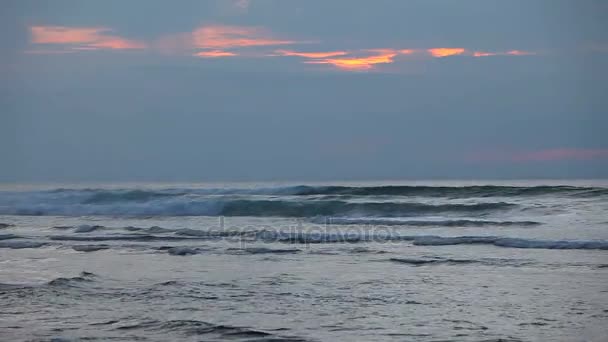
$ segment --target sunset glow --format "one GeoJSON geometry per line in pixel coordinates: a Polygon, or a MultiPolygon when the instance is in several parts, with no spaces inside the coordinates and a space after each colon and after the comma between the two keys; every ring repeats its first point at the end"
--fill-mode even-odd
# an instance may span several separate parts
{"type": "Polygon", "coordinates": [[[226,57],[237,56],[237,54],[232,52],[225,51],[219,50],[214,50],[210,51],[202,51],[194,54],[194,56],[206,58],[213,58],[226,57]]]}
{"type": "Polygon", "coordinates": [[[267,46],[286,45],[296,43],[292,40],[278,39],[274,38],[264,29],[256,27],[236,26],[213,25],[211,26],[203,26],[192,32],[192,41],[195,47],[199,48],[220,49],[239,47],[267,46]]]}
{"type": "Polygon", "coordinates": [[[352,58],[330,58],[312,61],[306,61],[307,64],[329,64],[342,70],[353,71],[361,71],[373,69],[376,64],[384,64],[393,63],[395,57],[397,53],[390,51],[366,57],[352,58]]]}
{"type": "Polygon", "coordinates": [[[508,55],[517,56],[534,55],[537,53],[524,51],[518,50],[512,50],[505,53],[508,55]]]}
{"type": "Polygon", "coordinates": [[[66,48],[74,50],[101,50],[105,49],[112,50],[137,49],[142,49],[146,47],[144,43],[109,34],[112,30],[107,28],[95,27],[76,27],[54,26],[30,26],[31,40],[32,44],[62,45],[66,45],[66,48]]]}
{"type": "MultiPolygon", "coordinates": [[[[150,51],[167,55],[190,56],[209,59],[226,57],[243,56],[248,58],[283,57],[297,57],[306,59],[305,64],[327,64],[344,71],[364,71],[376,69],[376,65],[407,61],[397,56],[417,55],[419,60],[426,58],[440,58],[452,56],[482,57],[499,56],[520,56],[533,55],[537,53],[514,49],[497,52],[442,47],[425,49],[409,48],[360,48],[349,50],[342,49],[303,51],[292,49],[276,49],[276,46],[301,44],[304,42],[292,39],[282,38],[264,27],[209,24],[195,28],[189,32],[161,34],[159,38],[152,38],[149,44],[115,35],[113,29],[104,27],[31,26],[30,31],[32,48],[23,52],[30,54],[56,54],[72,52],[82,52],[100,50],[150,49],[150,51]],[[245,54],[242,49],[248,49],[245,54]]],[[[318,41],[307,41],[307,44],[316,44],[318,41]]]]}
{"type": "Polygon", "coordinates": [[[511,51],[503,52],[490,52],[476,51],[471,55],[474,57],[481,57],[500,56],[523,56],[534,55],[537,53],[532,52],[517,50],[509,50],[511,51]]]}
{"type": "Polygon", "coordinates": [[[283,56],[293,56],[316,59],[347,55],[349,53],[345,51],[340,51],[318,52],[301,52],[286,50],[275,50],[275,54],[276,53],[283,56]]]}
{"type": "Polygon", "coordinates": [[[464,54],[467,51],[463,48],[432,48],[427,50],[430,55],[438,58],[451,56],[460,55],[464,54]]]}
{"type": "Polygon", "coordinates": [[[404,49],[397,51],[400,53],[398,54],[407,55],[414,54],[416,51],[417,50],[409,49],[404,49]]]}
{"type": "Polygon", "coordinates": [[[477,51],[473,53],[473,57],[486,57],[500,55],[497,53],[487,52],[483,52],[477,51]]]}

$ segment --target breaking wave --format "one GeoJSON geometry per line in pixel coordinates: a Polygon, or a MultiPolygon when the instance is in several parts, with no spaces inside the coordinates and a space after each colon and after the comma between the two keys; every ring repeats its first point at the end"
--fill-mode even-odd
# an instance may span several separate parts
{"type": "MultiPolygon", "coordinates": [[[[404,202],[404,197],[418,197],[451,199],[492,197],[501,198],[528,196],[557,195],[583,197],[608,195],[608,187],[540,186],[527,187],[487,185],[473,186],[410,186],[400,185],[378,186],[316,186],[300,185],[296,186],[261,188],[198,188],[146,190],[142,189],[61,189],[46,191],[0,191],[0,215],[57,215],[70,216],[93,215],[196,216],[271,216],[294,217],[333,216],[360,216],[385,217],[408,216],[446,212],[471,213],[512,208],[515,204],[489,200],[471,204],[449,203],[444,200],[430,205],[428,200],[404,202]],[[378,202],[378,196],[394,196],[400,198],[393,201],[378,202]]],[[[1,224],[0,228],[7,228],[9,224],[1,224]]]]}
{"type": "MultiPolygon", "coordinates": [[[[441,204],[385,202],[352,202],[332,200],[304,200],[300,201],[278,200],[228,199],[207,199],[173,198],[169,200],[160,200],[138,203],[90,204],[76,203],[35,203],[19,204],[15,206],[0,206],[0,214],[9,215],[36,215],[40,216],[51,215],[73,216],[94,215],[156,216],[250,216],[273,217],[303,217],[326,216],[380,216],[389,217],[412,216],[447,212],[458,213],[480,213],[515,208],[515,204],[503,202],[477,203],[471,204],[441,204]]],[[[82,227],[83,232],[94,227],[82,227]]]]}
{"type": "Polygon", "coordinates": [[[234,188],[196,188],[147,190],[137,189],[58,189],[45,192],[63,196],[77,196],[81,198],[87,203],[110,203],[118,201],[147,201],[161,198],[190,195],[267,195],[284,196],[337,195],[368,196],[388,195],[393,196],[453,197],[489,197],[534,196],[560,193],[564,194],[588,196],[608,194],[608,188],[602,187],[572,186],[561,185],[557,186],[512,186],[490,185],[456,186],[401,185],[367,186],[340,186],[336,185],[324,186],[297,185],[297,186],[276,187],[234,188]]]}
{"type": "Polygon", "coordinates": [[[458,198],[459,197],[501,197],[524,196],[534,196],[559,193],[575,195],[604,195],[608,194],[608,188],[594,187],[558,186],[538,186],[526,187],[510,186],[481,185],[477,186],[377,186],[361,187],[339,186],[298,186],[290,188],[287,192],[293,195],[350,195],[359,196],[380,195],[403,196],[446,197],[458,198]]]}

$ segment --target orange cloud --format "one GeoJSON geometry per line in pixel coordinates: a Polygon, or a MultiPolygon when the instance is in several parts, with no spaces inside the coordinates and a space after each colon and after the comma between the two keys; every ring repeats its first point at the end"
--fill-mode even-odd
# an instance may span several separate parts
{"type": "Polygon", "coordinates": [[[432,48],[427,50],[427,51],[431,56],[441,58],[441,57],[445,57],[459,55],[463,54],[467,51],[463,48],[432,48]]]}
{"type": "Polygon", "coordinates": [[[237,56],[237,54],[232,52],[219,50],[214,50],[210,51],[205,51],[199,52],[194,54],[194,56],[206,58],[213,58],[226,57],[237,56]]]}
{"type": "Polygon", "coordinates": [[[403,55],[408,55],[413,54],[417,51],[416,50],[410,49],[401,49],[403,50],[399,50],[398,52],[403,55]]]}
{"type": "Polygon", "coordinates": [[[376,64],[386,64],[393,63],[394,57],[398,54],[392,50],[384,50],[375,55],[365,57],[341,58],[329,58],[311,61],[306,61],[307,64],[330,64],[342,70],[353,71],[361,71],[373,69],[376,64]]]}
{"type": "Polygon", "coordinates": [[[478,51],[474,52],[472,56],[475,57],[479,57],[498,56],[506,56],[504,55],[511,56],[520,56],[533,55],[537,53],[518,50],[509,50],[511,51],[503,52],[486,52],[478,51]]]}
{"type": "Polygon", "coordinates": [[[217,25],[201,26],[192,33],[192,43],[196,48],[215,49],[223,49],[239,47],[266,46],[286,45],[295,43],[294,41],[274,38],[264,29],[257,27],[233,26],[217,25]]]}
{"type": "Polygon", "coordinates": [[[308,58],[316,59],[332,57],[339,56],[347,55],[349,53],[345,51],[340,51],[318,52],[300,52],[288,50],[275,50],[275,52],[283,56],[294,56],[308,58]]]}
{"type": "Polygon", "coordinates": [[[518,50],[512,50],[505,53],[508,55],[516,56],[533,55],[537,53],[524,51],[518,50]]]}
{"type": "Polygon", "coordinates": [[[113,50],[136,49],[142,49],[146,48],[146,44],[138,41],[132,40],[109,34],[112,30],[107,28],[99,27],[76,27],[54,26],[30,26],[31,40],[32,44],[65,45],[67,49],[76,50],[99,50],[108,49],[113,50]]]}
{"type": "Polygon", "coordinates": [[[482,57],[495,56],[499,54],[497,53],[485,52],[477,51],[473,53],[473,57],[482,57]]]}

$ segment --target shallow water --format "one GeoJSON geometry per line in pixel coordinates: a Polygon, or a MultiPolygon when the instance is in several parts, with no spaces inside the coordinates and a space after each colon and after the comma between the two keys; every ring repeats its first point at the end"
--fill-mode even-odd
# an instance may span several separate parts
{"type": "Polygon", "coordinates": [[[5,187],[0,193],[0,316],[0,340],[125,340],[164,341],[168,340],[303,341],[441,341],[536,340],[603,341],[608,334],[608,200],[606,182],[529,182],[481,184],[448,182],[412,183],[319,184],[321,185],[277,184],[251,185],[167,184],[5,187]]]}

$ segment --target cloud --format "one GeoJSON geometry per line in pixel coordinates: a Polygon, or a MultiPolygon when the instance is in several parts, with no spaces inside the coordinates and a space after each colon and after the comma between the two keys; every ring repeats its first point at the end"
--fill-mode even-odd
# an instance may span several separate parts
{"type": "Polygon", "coordinates": [[[481,57],[496,56],[500,54],[498,53],[488,52],[476,51],[473,53],[473,57],[481,57]]]}
{"type": "Polygon", "coordinates": [[[467,49],[461,48],[432,48],[427,50],[427,51],[431,56],[439,58],[451,56],[461,55],[465,53],[467,49]]]}
{"type": "Polygon", "coordinates": [[[226,57],[237,56],[237,54],[233,52],[218,50],[212,50],[210,51],[203,51],[195,53],[194,56],[205,58],[213,58],[226,57]]]}
{"type": "Polygon", "coordinates": [[[282,56],[294,56],[308,58],[316,59],[332,57],[341,56],[347,55],[349,53],[345,51],[339,51],[317,52],[300,52],[288,50],[275,50],[275,53],[282,56]]]}
{"type": "MultiPolygon", "coordinates": [[[[518,50],[507,50],[499,52],[468,50],[464,48],[440,47],[423,49],[409,48],[387,48],[342,50],[336,49],[325,51],[299,51],[285,48],[276,49],[281,46],[299,44],[305,42],[280,37],[263,27],[207,24],[195,28],[189,32],[163,35],[149,45],[143,42],[126,38],[113,34],[113,30],[105,27],[30,26],[32,48],[24,52],[32,54],[72,52],[98,50],[121,50],[153,48],[157,52],[204,58],[214,58],[238,56],[247,56],[251,58],[260,58],[272,56],[297,57],[306,59],[304,64],[323,64],[347,71],[364,71],[375,70],[379,65],[396,63],[398,56],[416,55],[422,58],[440,58],[452,56],[484,57],[497,56],[523,56],[537,54],[533,52],[518,50]]],[[[250,1],[234,1],[232,5],[246,8],[250,5],[250,1]]]]}
{"type": "Polygon", "coordinates": [[[374,50],[377,53],[369,56],[361,57],[329,58],[306,61],[303,63],[312,64],[328,64],[342,70],[351,71],[364,71],[373,69],[376,64],[388,64],[394,62],[394,57],[398,55],[396,51],[388,49],[374,50]]]}
{"type": "Polygon", "coordinates": [[[233,8],[240,12],[247,12],[251,3],[250,0],[235,0],[232,4],[233,8]]]}
{"type": "Polygon", "coordinates": [[[192,32],[192,42],[195,48],[218,49],[225,49],[241,47],[266,46],[273,46],[294,44],[296,41],[275,38],[265,29],[259,27],[237,26],[217,25],[201,26],[192,32]]]}
{"type": "Polygon", "coordinates": [[[506,51],[506,55],[517,56],[534,55],[537,53],[524,51],[518,50],[511,50],[507,52],[506,51]]]}
{"type": "Polygon", "coordinates": [[[30,26],[31,43],[43,45],[62,45],[65,49],[74,51],[95,50],[117,50],[140,49],[146,48],[146,44],[142,42],[128,39],[118,36],[110,34],[112,30],[108,28],[100,27],[77,27],[55,26],[30,26]]]}
{"type": "Polygon", "coordinates": [[[398,50],[399,54],[405,55],[409,55],[413,54],[417,52],[417,50],[411,49],[401,49],[403,50],[398,50]]]}
{"type": "Polygon", "coordinates": [[[514,162],[518,163],[523,162],[564,161],[571,160],[577,160],[582,161],[587,160],[608,159],[608,149],[596,149],[574,148],[556,148],[552,149],[547,149],[532,151],[495,151],[478,153],[468,156],[468,161],[483,162],[514,162]]]}
{"type": "MultiPolygon", "coordinates": [[[[164,35],[155,41],[154,47],[163,53],[172,54],[181,54],[192,55],[194,51],[200,50],[223,51],[234,49],[288,45],[298,43],[293,40],[278,38],[268,30],[260,27],[242,26],[218,25],[204,25],[197,28],[190,32],[164,35]]],[[[195,52],[194,56],[201,56],[195,52]]]]}
{"type": "Polygon", "coordinates": [[[472,56],[475,57],[481,57],[500,56],[523,56],[534,55],[537,53],[533,52],[518,50],[509,50],[511,51],[501,52],[491,52],[477,51],[473,52],[472,56]]]}
{"type": "Polygon", "coordinates": [[[389,64],[393,63],[398,55],[409,55],[415,53],[417,50],[407,49],[398,50],[389,48],[385,48],[383,49],[369,49],[356,52],[338,51],[322,53],[304,53],[288,54],[302,57],[311,58],[312,60],[303,62],[307,64],[329,64],[341,70],[350,71],[366,71],[374,69],[379,64],[389,64]],[[327,58],[324,58],[323,54],[334,54],[326,57],[353,55],[353,57],[327,58]],[[355,56],[362,53],[371,54],[367,56],[355,56]]]}

